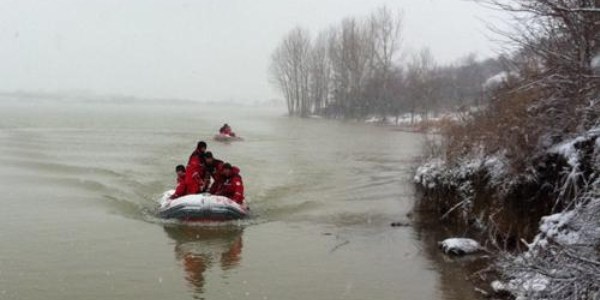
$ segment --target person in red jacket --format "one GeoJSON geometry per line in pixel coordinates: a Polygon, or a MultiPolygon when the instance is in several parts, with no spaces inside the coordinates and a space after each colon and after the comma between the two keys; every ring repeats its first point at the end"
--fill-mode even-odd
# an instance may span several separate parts
{"type": "Polygon", "coordinates": [[[224,124],[219,130],[220,134],[229,136],[234,137],[236,136],[234,132],[233,132],[231,128],[228,124],[224,124]]]}
{"type": "Polygon", "coordinates": [[[207,146],[203,140],[197,143],[197,147],[194,152],[190,155],[186,169],[186,180],[189,185],[189,194],[196,194],[202,192],[207,188],[205,185],[205,169],[204,154],[206,150],[207,146]]]}
{"type": "Polygon", "coordinates": [[[181,165],[176,166],[177,181],[177,185],[174,194],[170,196],[170,199],[175,199],[189,194],[188,189],[188,185],[186,179],[186,171],[185,166],[181,165]]]}
{"type": "Polygon", "coordinates": [[[205,168],[205,180],[206,186],[210,186],[209,193],[214,194],[218,190],[220,185],[222,185],[223,181],[221,175],[224,162],[220,160],[214,158],[212,152],[207,152],[204,154],[205,168]],[[212,180],[212,185],[210,184],[212,180]]]}
{"type": "Polygon", "coordinates": [[[207,143],[203,141],[199,141],[197,144],[197,148],[193,151],[189,158],[188,162],[188,166],[190,164],[192,160],[197,160],[200,164],[204,163],[203,159],[204,160],[203,156],[206,151],[207,147],[207,143]]]}
{"type": "Polygon", "coordinates": [[[235,167],[228,163],[224,163],[222,171],[222,175],[224,179],[222,186],[217,190],[215,194],[227,197],[231,199],[239,204],[243,204],[244,200],[244,189],[243,182],[241,177],[239,168],[235,167]]]}
{"type": "Polygon", "coordinates": [[[204,180],[204,167],[199,159],[191,158],[189,163],[186,169],[185,175],[185,179],[188,189],[188,194],[197,194],[201,192],[205,189],[204,180]]]}

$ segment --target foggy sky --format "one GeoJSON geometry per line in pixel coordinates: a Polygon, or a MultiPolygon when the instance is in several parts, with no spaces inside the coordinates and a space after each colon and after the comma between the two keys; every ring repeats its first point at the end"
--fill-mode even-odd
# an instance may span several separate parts
{"type": "Polygon", "coordinates": [[[103,94],[122,94],[146,97],[173,97],[205,101],[240,100],[262,100],[279,96],[269,84],[267,74],[270,54],[285,33],[296,25],[308,28],[313,34],[338,22],[346,16],[364,16],[383,4],[395,10],[400,8],[404,13],[404,53],[428,45],[438,60],[448,62],[471,52],[479,53],[481,58],[491,56],[497,48],[489,39],[482,19],[490,20],[494,13],[470,1],[454,0],[240,0],[37,0],[0,0],[0,91],[28,90],[53,92],[57,91],[88,90],[103,94]]]}

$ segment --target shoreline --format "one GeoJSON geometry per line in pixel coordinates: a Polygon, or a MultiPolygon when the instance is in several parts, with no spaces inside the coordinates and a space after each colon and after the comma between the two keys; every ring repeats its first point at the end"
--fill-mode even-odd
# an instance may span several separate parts
{"type": "Polygon", "coordinates": [[[453,163],[438,157],[422,162],[415,172],[414,183],[419,192],[415,205],[415,212],[425,211],[441,222],[437,227],[453,226],[458,229],[453,234],[475,238],[485,247],[492,250],[492,258],[485,269],[499,275],[484,281],[485,287],[480,289],[491,295],[512,295],[512,297],[539,298],[549,297],[555,293],[569,291],[574,293],[578,290],[586,295],[592,295],[598,286],[594,278],[600,266],[597,262],[599,254],[596,248],[600,241],[600,222],[595,219],[600,210],[600,180],[597,174],[600,158],[600,129],[593,129],[551,146],[543,154],[535,158],[536,169],[528,171],[536,176],[521,173],[517,174],[512,173],[506,158],[499,155],[491,156],[462,157],[453,163]],[[577,279],[576,283],[569,284],[562,280],[564,276],[577,279]]]}

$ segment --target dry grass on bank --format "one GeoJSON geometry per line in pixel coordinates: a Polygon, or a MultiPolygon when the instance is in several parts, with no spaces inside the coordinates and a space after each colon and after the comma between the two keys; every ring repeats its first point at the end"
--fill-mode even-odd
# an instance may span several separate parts
{"type": "Polygon", "coordinates": [[[455,127],[460,122],[455,117],[448,115],[437,118],[418,122],[413,125],[414,130],[417,132],[427,133],[428,132],[436,132],[434,133],[443,132],[447,128],[455,127]]]}
{"type": "Polygon", "coordinates": [[[482,155],[493,155],[502,154],[510,164],[510,169],[515,172],[523,172],[536,151],[537,145],[541,131],[529,109],[534,102],[539,98],[539,93],[532,91],[526,91],[518,93],[509,91],[508,88],[498,92],[495,98],[486,109],[473,113],[470,119],[465,122],[446,123],[442,132],[445,144],[443,146],[446,159],[451,163],[475,153],[482,155]]]}

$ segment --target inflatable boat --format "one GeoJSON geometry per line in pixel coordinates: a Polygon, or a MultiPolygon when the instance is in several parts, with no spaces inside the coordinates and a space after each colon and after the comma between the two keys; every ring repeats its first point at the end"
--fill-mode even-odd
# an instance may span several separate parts
{"type": "Polygon", "coordinates": [[[219,134],[221,133],[217,134],[212,138],[216,141],[225,142],[241,141],[244,139],[241,137],[237,136],[233,136],[225,134],[219,134]]]}
{"type": "Polygon", "coordinates": [[[184,196],[173,200],[168,198],[175,192],[172,190],[164,193],[160,201],[160,206],[158,212],[159,217],[165,219],[174,219],[182,221],[198,222],[207,221],[227,221],[241,219],[245,218],[248,214],[248,209],[245,205],[241,205],[226,197],[207,194],[197,194],[184,196]]]}

